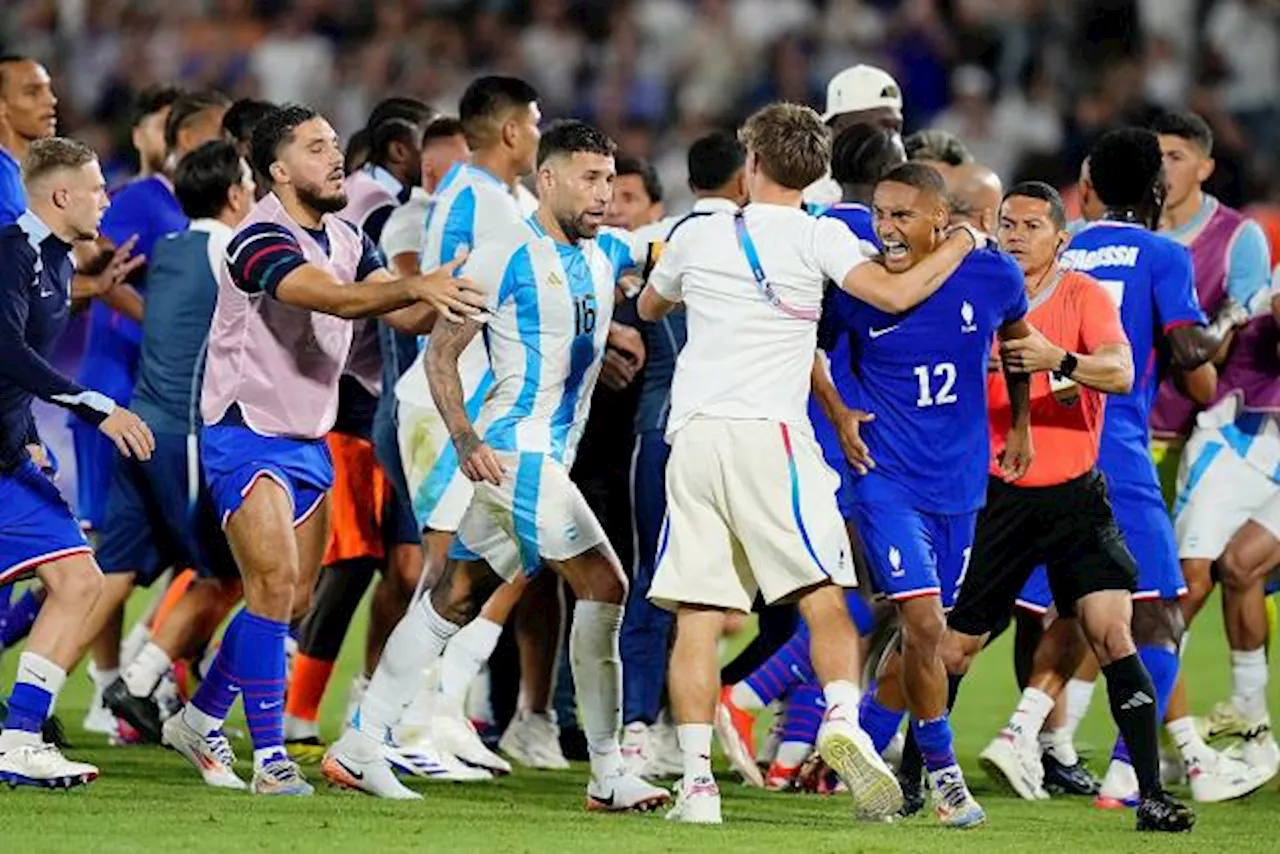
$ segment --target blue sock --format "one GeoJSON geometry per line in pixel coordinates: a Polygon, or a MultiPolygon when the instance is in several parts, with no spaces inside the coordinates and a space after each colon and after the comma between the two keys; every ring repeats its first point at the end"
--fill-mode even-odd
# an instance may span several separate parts
{"type": "MultiPolygon", "coordinates": [[[[1180,662],[1177,654],[1162,647],[1144,645],[1138,647],[1138,657],[1148,672],[1155,689],[1156,714],[1158,725],[1163,723],[1169,702],[1176,683],[1180,662]]],[[[1127,747],[1121,737],[1117,737],[1112,755],[1113,759],[1130,764],[1132,763],[1127,747]]]]}
{"type": "Polygon", "coordinates": [[[255,752],[278,748],[283,756],[283,729],[286,668],[284,643],[288,633],[288,624],[254,614],[244,608],[235,619],[241,626],[233,656],[233,671],[241,688],[245,713],[255,752]]]}
{"type": "Polygon", "coordinates": [[[211,718],[224,721],[239,692],[239,687],[234,669],[235,651],[241,634],[242,624],[239,615],[245,613],[244,609],[230,622],[223,635],[220,647],[208,672],[190,701],[191,705],[211,718]]]}
{"type": "Polygon", "coordinates": [[[877,701],[872,690],[863,695],[859,713],[859,721],[862,728],[870,737],[878,753],[883,753],[896,734],[906,711],[897,711],[886,708],[877,701]]]}
{"type": "Polygon", "coordinates": [[[3,729],[8,730],[17,730],[33,733],[40,733],[44,721],[48,718],[54,695],[37,685],[25,682],[18,682],[15,686],[8,700],[8,708],[3,729]]]}
{"type": "Polygon", "coordinates": [[[826,710],[826,700],[821,687],[815,682],[807,682],[793,689],[787,698],[786,713],[780,739],[784,742],[796,742],[814,745],[826,710]]]}
{"type": "Polygon", "coordinates": [[[28,635],[39,613],[43,603],[43,597],[38,596],[29,587],[16,602],[9,604],[0,617],[0,650],[10,648],[16,645],[28,635]]]}
{"type": "Polygon", "coordinates": [[[865,637],[874,630],[874,618],[870,607],[861,594],[856,589],[846,590],[846,604],[855,625],[861,635],[865,637]]]}
{"type": "Polygon", "coordinates": [[[929,772],[937,772],[956,765],[957,761],[954,751],[953,738],[948,716],[945,712],[941,717],[926,721],[912,720],[912,729],[926,768],[929,772]]]}
{"type": "Polygon", "coordinates": [[[784,696],[796,686],[816,679],[810,663],[809,638],[807,631],[798,630],[769,658],[746,678],[745,682],[760,699],[766,705],[784,696]]]}

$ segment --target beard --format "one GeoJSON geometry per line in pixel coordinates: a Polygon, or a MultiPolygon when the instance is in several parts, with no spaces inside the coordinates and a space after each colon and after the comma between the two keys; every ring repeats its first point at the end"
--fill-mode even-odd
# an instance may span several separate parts
{"type": "Polygon", "coordinates": [[[299,202],[303,205],[322,214],[339,212],[347,206],[348,200],[345,191],[341,190],[332,195],[323,195],[318,188],[314,186],[297,185],[295,191],[299,202]]]}
{"type": "Polygon", "coordinates": [[[597,235],[600,227],[598,223],[587,221],[585,213],[565,218],[557,217],[558,222],[565,235],[571,242],[576,243],[582,240],[594,239],[597,235]]]}

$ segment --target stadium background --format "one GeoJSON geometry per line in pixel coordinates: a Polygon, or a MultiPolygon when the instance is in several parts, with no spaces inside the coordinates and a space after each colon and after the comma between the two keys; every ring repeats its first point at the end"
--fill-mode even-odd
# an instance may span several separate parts
{"type": "MultiPolygon", "coordinates": [[[[467,81],[483,72],[523,75],[539,88],[544,116],[578,116],[601,125],[629,152],[652,158],[666,186],[668,211],[685,207],[684,147],[708,128],[734,125],[755,107],[780,98],[822,106],[825,81],[856,61],[884,66],[903,84],[907,131],[936,126],[954,132],[1006,181],[1036,177],[1069,189],[1084,153],[1106,129],[1146,118],[1161,107],[1190,107],[1208,118],[1217,136],[1217,170],[1209,188],[1229,204],[1252,207],[1280,252],[1280,2],[1271,0],[475,0],[2,0],[0,48],[35,56],[51,71],[59,99],[59,132],[80,138],[100,152],[113,185],[127,180],[135,165],[129,145],[129,106],[135,93],[158,81],[213,86],[231,95],[308,102],[327,114],[344,137],[359,128],[373,103],[389,94],[412,94],[450,113],[467,81]]],[[[999,850],[1054,843],[1112,850],[1149,850],[1127,831],[1129,820],[1064,801],[1032,806],[990,798],[991,826],[978,836],[958,838],[926,823],[887,833],[851,833],[844,805],[734,791],[726,803],[733,829],[700,839],[658,822],[599,822],[580,814],[576,775],[524,775],[485,789],[437,789],[424,810],[346,798],[318,800],[306,807],[232,800],[196,785],[180,762],[156,749],[84,751],[105,770],[91,791],[51,802],[44,794],[0,793],[0,852],[151,849],[189,846],[194,850],[441,850],[599,850],[674,850],[694,843],[712,849],[770,846],[880,850],[999,850]]],[[[1195,837],[1160,841],[1161,850],[1269,850],[1280,798],[1273,787],[1246,803],[1204,809],[1195,837]]],[[[1016,696],[1006,651],[994,651],[981,671],[985,690],[971,690],[957,713],[958,746],[968,766],[1016,696]]],[[[1227,691],[1226,657],[1214,604],[1188,651],[1194,709],[1202,713],[1227,691]]],[[[75,486],[74,464],[61,413],[43,410],[44,432],[63,461],[63,489],[75,486]]],[[[1098,771],[1112,730],[1099,703],[1083,732],[1098,771]]],[[[77,675],[63,702],[65,721],[80,720],[88,681],[77,675]]],[[[77,328],[66,339],[58,360],[67,367],[77,360],[84,339],[77,328]]],[[[332,690],[325,707],[326,730],[335,731],[343,694],[332,690]]],[[[344,650],[343,670],[354,668],[358,642],[344,650]]]]}

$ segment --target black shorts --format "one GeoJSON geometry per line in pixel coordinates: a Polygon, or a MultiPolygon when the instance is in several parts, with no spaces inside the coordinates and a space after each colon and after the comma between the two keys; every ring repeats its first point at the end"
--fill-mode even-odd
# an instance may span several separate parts
{"type": "Polygon", "coordinates": [[[993,477],[989,481],[986,507],[979,513],[970,564],[947,624],[954,630],[976,637],[988,633],[1010,616],[1018,593],[1035,567],[1045,564],[1054,601],[1060,616],[1074,616],[1076,601],[1092,593],[1110,590],[1135,591],[1137,579],[1137,567],[1114,520],[1103,475],[1093,471],[1065,483],[1048,487],[1017,487],[993,477]]]}

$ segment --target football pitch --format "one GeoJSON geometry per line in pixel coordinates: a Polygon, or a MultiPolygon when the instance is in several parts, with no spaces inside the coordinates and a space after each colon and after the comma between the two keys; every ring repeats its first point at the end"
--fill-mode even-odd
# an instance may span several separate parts
{"type": "MultiPolygon", "coordinates": [[[[408,803],[387,802],[327,788],[312,765],[307,771],[319,791],[310,799],[266,798],[204,788],[195,771],[174,753],[155,747],[110,748],[78,728],[91,690],[83,671],[72,676],[58,709],[73,744],[69,756],[98,764],[103,775],[89,788],[66,792],[0,789],[0,854],[155,852],[378,852],[608,852],[797,852],[1029,852],[1267,852],[1280,850],[1280,791],[1275,780],[1246,801],[1197,808],[1199,823],[1192,834],[1173,837],[1135,834],[1132,812],[1100,812],[1077,798],[1030,804],[994,793],[974,759],[1017,700],[1007,637],[983,655],[962,690],[954,721],[958,751],[975,793],[988,812],[988,825],[972,831],[942,830],[929,814],[892,825],[854,824],[848,797],[766,793],[723,779],[724,827],[675,826],[656,815],[588,815],[583,808],[585,768],[559,773],[521,771],[490,783],[467,785],[410,781],[427,799],[408,803]]],[[[1216,597],[1205,610],[1189,644],[1186,662],[1194,711],[1202,714],[1229,691],[1229,669],[1216,597]]],[[[352,627],[323,709],[326,738],[336,738],[350,676],[363,646],[363,622],[352,627]]],[[[1077,742],[1096,773],[1103,772],[1114,730],[1108,718],[1104,687],[1100,686],[1077,742]]],[[[18,655],[9,653],[0,667],[4,686],[9,686],[18,655]]],[[[1272,676],[1271,709],[1280,712],[1280,693],[1272,676]]],[[[241,758],[252,754],[246,740],[234,744],[241,758]]],[[[228,727],[244,732],[238,711],[228,727]]],[[[250,764],[242,758],[238,770],[247,778],[250,764]]]]}

